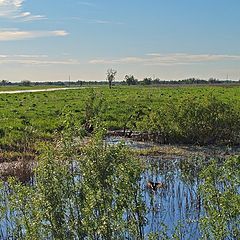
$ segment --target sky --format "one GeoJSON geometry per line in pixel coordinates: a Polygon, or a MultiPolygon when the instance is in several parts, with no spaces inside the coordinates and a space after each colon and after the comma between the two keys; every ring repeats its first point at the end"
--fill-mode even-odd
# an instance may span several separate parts
{"type": "Polygon", "coordinates": [[[234,0],[0,0],[0,80],[4,79],[12,82],[25,80],[36,81],[50,81],[67,80],[71,75],[71,80],[105,80],[107,69],[112,68],[117,70],[117,80],[123,80],[126,74],[131,74],[140,80],[146,77],[158,78],[165,80],[185,79],[191,77],[206,79],[212,77],[222,79],[240,80],[240,13],[240,0],[234,0]]]}

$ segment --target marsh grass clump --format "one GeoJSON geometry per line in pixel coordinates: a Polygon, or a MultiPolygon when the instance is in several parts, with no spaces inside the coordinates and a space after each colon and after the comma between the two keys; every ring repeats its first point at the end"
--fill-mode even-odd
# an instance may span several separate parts
{"type": "Polygon", "coordinates": [[[206,145],[211,144],[239,144],[240,138],[240,114],[232,103],[226,103],[218,99],[215,95],[210,94],[203,101],[199,102],[199,99],[191,97],[184,99],[182,103],[178,106],[178,113],[176,117],[180,136],[183,140],[183,142],[196,144],[195,143],[206,145]]]}
{"type": "Polygon", "coordinates": [[[224,145],[238,145],[240,142],[240,113],[237,107],[230,102],[226,103],[212,94],[209,94],[202,99],[200,99],[193,95],[186,96],[175,103],[168,101],[162,105],[160,104],[158,109],[150,112],[141,121],[136,123],[137,128],[138,130],[148,132],[148,140],[151,140],[162,143],[177,143],[207,145],[211,144],[224,145]]]}

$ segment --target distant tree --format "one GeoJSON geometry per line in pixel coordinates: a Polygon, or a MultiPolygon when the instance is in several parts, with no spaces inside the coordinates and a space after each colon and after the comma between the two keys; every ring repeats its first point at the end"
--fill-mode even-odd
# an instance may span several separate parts
{"type": "Polygon", "coordinates": [[[143,80],[143,84],[146,85],[150,85],[152,82],[152,78],[144,78],[143,80]]]}
{"type": "Polygon", "coordinates": [[[4,86],[9,84],[10,83],[6,80],[2,80],[0,83],[0,85],[4,86]]]}
{"type": "Polygon", "coordinates": [[[154,84],[160,84],[160,79],[159,78],[155,78],[152,82],[154,84]]]}
{"type": "Polygon", "coordinates": [[[23,80],[22,82],[21,80],[21,85],[24,86],[30,86],[31,85],[31,81],[27,80],[23,80]]]}
{"type": "Polygon", "coordinates": [[[106,75],[107,73],[107,77],[106,78],[109,84],[109,88],[111,89],[112,87],[112,83],[115,79],[115,77],[117,73],[117,71],[113,69],[108,69],[106,75]]]}
{"type": "Polygon", "coordinates": [[[208,82],[211,83],[220,83],[219,79],[213,78],[209,78],[208,82]]]}
{"type": "Polygon", "coordinates": [[[135,76],[131,75],[127,75],[125,76],[125,80],[128,86],[129,85],[136,85],[138,82],[138,80],[133,77],[135,76]]]}
{"type": "Polygon", "coordinates": [[[83,85],[83,81],[82,80],[78,80],[77,82],[77,86],[78,85],[82,86],[83,85]]]}

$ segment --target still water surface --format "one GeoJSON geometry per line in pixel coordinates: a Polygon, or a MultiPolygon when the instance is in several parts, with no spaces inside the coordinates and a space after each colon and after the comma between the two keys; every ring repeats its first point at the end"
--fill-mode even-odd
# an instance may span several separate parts
{"type": "MultiPolygon", "coordinates": [[[[200,239],[199,220],[203,213],[203,211],[200,197],[198,193],[198,187],[200,183],[197,172],[193,169],[191,169],[191,173],[186,169],[185,164],[186,158],[177,156],[168,157],[164,156],[145,156],[141,158],[146,165],[146,171],[142,173],[140,185],[143,195],[143,199],[147,207],[147,213],[145,217],[146,223],[144,230],[146,236],[149,232],[154,233],[167,232],[170,236],[175,232],[180,232],[183,237],[180,239],[200,239]],[[164,183],[165,187],[161,188],[154,192],[150,191],[146,186],[148,181],[159,182],[164,183]]],[[[155,146],[151,143],[142,143],[120,138],[110,138],[106,140],[110,144],[116,144],[122,141],[131,148],[136,149],[145,149],[155,146]]]]}

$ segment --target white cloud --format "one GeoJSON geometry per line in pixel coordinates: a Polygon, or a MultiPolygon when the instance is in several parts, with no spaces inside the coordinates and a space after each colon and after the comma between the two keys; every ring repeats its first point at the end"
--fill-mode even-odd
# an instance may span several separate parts
{"type": "Polygon", "coordinates": [[[19,55],[14,55],[10,56],[12,55],[8,55],[5,57],[12,57],[27,58],[46,58],[49,56],[47,55],[31,55],[25,54],[21,54],[19,55]]]}
{"type": "Polygon", "coordinates": [[[67,19],[79,21],[89,24],[94,24],[109,25],[124,25],[124,22],[117,21],[113,21],[102,19],[98,19],[84,18],[76,16],[75,17],[71,17],[67,19]]]}
{"type": "Polygon", "coordinates": [[[51,58],[47,55],[33,55],[23,54],[21,55],[0,55],[0,65],[3,64],[13,64],[32,65],[44,65],[42,66],[49,65],[76,65],[81,63],[76,59],[61,59],[51,58]]]}
{"type": "Polygon", "coordinates": [[[86,6],[91,7],[95,7],[97,6],[93,3],[85,1],[79,1],[81,2],[77,2],[77,4],[86,6]]]}
{"type": "Polygon", "coordinates": [[[94,20],[93,22],[100,24],[110,24],[111,22],[110,21],[102,20],[94,20]]]}
{"type": "Polygon", "coordinates": [[[140,63],[144,65],[173,65],[188,64],[201,63],[210,62],[231,61],[240,61],[240,55],[236,55],[206,54],[194,54],[180,53],[164,54],[154,53],[150,53],[142,57],[128,57],[116,59],[94,59],[89,61],[89,63],[94,64],[138,64],[140,63]]]}
{"type": "Polygon", "coordinates": [[[125,23],[121,22],[117,22],[105,20],[98,19],[94,19],[90,21],[90,23],[103,24],[119,25],[123,25],[125,23]]]}
{"type": "Polygon", "coordinates": [[[66,31],[62,30],[58,30],[56,31],[4,31],[0,32],[0,41],[20,40],[27,39],[37,38],[41,37],[56,36],[65,36],[69,34],[66,31]]]}
{"type": "Polygon", "coordinates": [[[25,0],[0,0],[0,17],[24,21],[30,21],[46,19],[46,17],[42,15],[32,15],[32,13],[30,12],[24,12],[22,11],[22,7],[24,3],[25,0]]]}

